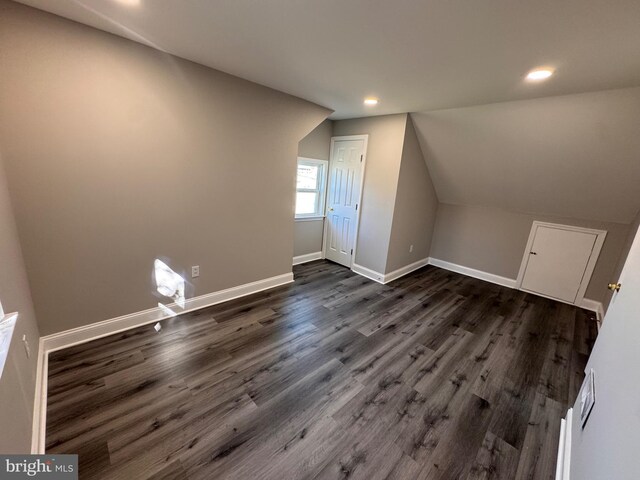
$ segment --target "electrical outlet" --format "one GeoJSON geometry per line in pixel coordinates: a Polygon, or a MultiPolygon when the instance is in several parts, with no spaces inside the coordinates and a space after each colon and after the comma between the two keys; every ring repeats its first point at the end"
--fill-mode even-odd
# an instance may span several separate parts
{"type": "Polygon", "coordinates": [[[413,250],[414,246],[412,245],[410,245],[409,250],[410,253],[414,251],[413,250]]]}
{"type": "Polygon", "coordinates": [[[191,269],[191,274],[192,278],[194,278],[199,277],[200,273],[200,267],[198,266],[192,266],[191,269]]]}
{"type": "Polygon", "coordinates": [[[25,334],[24,336],[23,334],[22,340],[25,350],[28,359],[29,357],[30,359],[30,353],[31,355],[29,344],[25,334]]]}

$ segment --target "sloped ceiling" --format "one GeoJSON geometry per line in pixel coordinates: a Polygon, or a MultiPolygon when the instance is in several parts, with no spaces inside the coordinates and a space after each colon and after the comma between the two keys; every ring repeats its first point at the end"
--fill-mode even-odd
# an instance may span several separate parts
{"type": "Polygon", "coordinates": [[[640,87],[592,93],[504,103],[473,107],[411,114],[422,149],[440,201],[446,203],[494,207],[512,211],[624,223],[631,223],[640,208],[640,87]]]}
{"type": "Polygon", "coordinates": [[[640,27],[640,1],[636,0],[331,0],[302,1],[282,0],[257,1],[253,0],[20,0],[21,2],[303,98],[336,111],[332,118],[347,118],[448,108],[640,85],[640,27]],[[533,85],[522,80],[528,70],[541,65],[555,66],[558,72],[551,81],[533,85]],[[368,95],[380,96],[380,104],[372,109],[364,107],[361,100],[368,95]]]}

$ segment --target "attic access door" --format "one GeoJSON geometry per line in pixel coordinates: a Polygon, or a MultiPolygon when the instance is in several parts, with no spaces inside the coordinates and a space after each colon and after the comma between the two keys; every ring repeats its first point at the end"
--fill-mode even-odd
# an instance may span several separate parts
{"type": "Polygon", "coordinates": [[[522,290],[573,304],[581,304],[606,235],[605,231],[548,223],[534,222],[522,263],[517,286],[522,290]]]}

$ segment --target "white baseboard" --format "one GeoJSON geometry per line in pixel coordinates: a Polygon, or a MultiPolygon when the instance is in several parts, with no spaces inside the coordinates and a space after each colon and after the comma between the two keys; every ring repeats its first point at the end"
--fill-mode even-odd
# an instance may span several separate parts
{"type": "MultiPolygon", "coordinates": [[[[34,416],[33,421],[31,454],[44,454],[45,446],[46,411],[48,364],[48,353],[148,324],[157,322],[172,317],[158,307],[146,310],[102,321],[46,336],[40,338],[36,379],[36,393],[34,405],[34,416]]],[[[293,273],[284,274],[192,298],[186,300],[184,309],[172,304],[167,306],[180,314],[186,313],[293,282],[293,273]]]]}
{"type": "Polygon", "coordinates": [[[384,274],[370,269],[358,264],[354,263],[352,267],[352,271],[368,278],[382,284],[386,284],[418,269],[428,264],[430,259],[427,257],[388,273],[384,274]]]}
{"type": "MultiPolygon", "coordinates": [[[[468,276],[479,279],[510,288],[517,288],[517,280],[504,277],[467,267],[437,259],[431,258],[429,264],[448,270],[468,276]]],[[[585,298],[576,306],[595,312],[599,323],[604,315],[603,305],[601,302],[585,298]]],[[[545,296],[532,292],[528,292],[536,295],[545,296]]],[[[557,301],[561,300],[553,299],[557,301]]]]}
{"type": "Polygon", "coordinates": [[[516,279],[512,279],[467,267],[434,258],[431,258],[429,262],[432,265],[461,274],[496,284],[511,288],[516,288],[516,279]]]}
{"type": "Polygon", "coordinates": [[[322,259],[323,257],[323,252],[319,251],[320,252],[315,252],[307,254],[297,256],[293,257],[293,265],[296,265],[317,260],[322,259]]]}
{"type": "Polygon", "coordinates": [[[427,257],[388,273],[383,276],[383,283],[388,283],[394,280],[410,273],[429,264],[431,258],[427,257]]]}
{"type": "Polygon", "coordinates": [[[555,480],[570,480],[571,441],[572,433],[572,423],[573,409],[570,408],[567,413],[566,418],[561,420],[561,429],[558,450],[558,455],[557,459],[555,480]]]}
{"type": "Polygon", "coordinates": [[[351,270],[356,273],[363,276],[382,284],[384,284],[383,277],[384,279],[384,274],[375,271],[367,268],[359,264],[353,263],[351,270]]]}

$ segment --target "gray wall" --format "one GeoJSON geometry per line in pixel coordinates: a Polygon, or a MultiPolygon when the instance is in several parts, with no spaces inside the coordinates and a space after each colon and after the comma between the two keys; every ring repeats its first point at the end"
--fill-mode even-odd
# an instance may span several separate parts
{"type": "Polygon", "coordinates": [[[188,295],[199,295],[290,272],[293,247],[293,203],[298,142],[330,114],[328,110],[307,102],[25,6],[3,1],[0,5],[0,79],[0,139],[12,200],[41,333],[48,334],[156,306],[151,273],[154,258],[165,257],[176,271],[186,273],[191,265],[201,265],[201,276],[190,283],[188,295]]]}
{"type": "MultiPolygon", "coordinates": [[[[324,219],[316,220],[296,220],[294,228],[294,256],[316,253],[322,250],[324,219]]],[[[298,151],[298,156],[323,160],[329,160],[330,156],[330,147],[333,125],[332,120],[325,120],[299,142],[298,151]]]]}
{"type": "Polygon", "coordinates": [[[29,453],[30,449],[39,335],[16,227],[13,216],[2,161],[0,157],[0,300],[6,313],[18,311],[19,315],[14,332],[8,356],[0,382],[0,453],[29,453]],[[22,341],[25,334],[31,349],[30,359],[27,356],[22,341]]]}
{"type": "Polygon", "coordinates": [[[297,256],[320,252],[322,251],[323,238],[324,220],[320,219],[316,220],[296,220],[294,230],[294,250],[293,257],[297,256]]]}
{"type": "Polygon", "coordinates": [[[438,200],[410,117],[408,117],[406,127],[393,218],[386,269],[385,274],[425,258],[429,257],[438,204],[438,200]],[[414,245],[413,252],[409,252],[410,245],[414,245]]]}
{"type": "Polygon", "coordinates": [[[355,263],[383,274],[386,269],[397,187],[407,118],[407,114],[392,115],[335,121],[333,132],[334,136],[369,134],[362,203],[355,263]]]}
{"type": "Polygon", "coordinates": [[[613,278],[614,271],[623,249],[630,226],[616,223],[571,219],[551,216],[516,213],[498,209],[445,204],[441,203],[438,209],[435,232],[432,245],[431,257],[513,279],[517,277],[532,224],[534,220],[607,230],[608,234],[586,293],[584,297],[608,304],[610,294],[606,287],[613,278]]]}
{"type": "Polygon", "coordinates": [[[550,215],[568,218],[580,218],[629,224],[640,207],[640,162],[638,156],[640,149],[640,88],[605,91],[412,114],[421,144],[440,201],[449,204],[484,206],[525,213],[550,215]]]}
{"type": "Polygon", "coordinates": [[[323,160],[329,160],[330,156],[330,145],[333,129],[333,122],[327,119],[321,123],[300,141],[298,145],[298,156],[323,160]]]}

